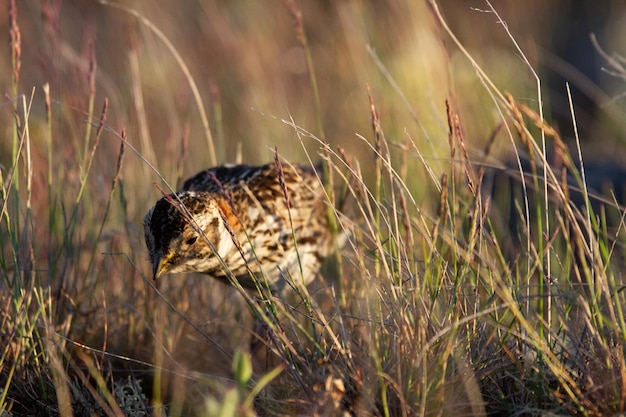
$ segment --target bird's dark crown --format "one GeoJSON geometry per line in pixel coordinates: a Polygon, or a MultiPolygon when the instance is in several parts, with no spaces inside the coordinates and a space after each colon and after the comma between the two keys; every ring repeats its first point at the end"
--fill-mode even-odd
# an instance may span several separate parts
{"type": "Polygon", "coordinates": [[[189,216],[187,212],[192,216],[203,211],[206,207],[206,203],[209,199],[202,198],[198,198],[198,194],[205,194],[210,198],[211,193],[185,192],[181,192],[161,198],[155,205],[150,221],[150,228],[153,232],[155,239],[155,247],[165,250],[172,238],[182,233],[185,228],[190,222],[189,216]],[[181,206],[181,202],[184,207],[181,206]]]}

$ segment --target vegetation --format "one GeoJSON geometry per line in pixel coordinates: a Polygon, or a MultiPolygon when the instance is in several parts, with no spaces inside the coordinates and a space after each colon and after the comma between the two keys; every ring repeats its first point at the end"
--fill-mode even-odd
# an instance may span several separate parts
{"type": "MultiPolygon", "coordinates": [[[[449,6],[444,16],[437,2],[389,1],[385,10],[376,2],[167,2],[137,1],[131,7],[105,2],[10,2],[6,21],[10,49],[0,51],[0,81],[7,97],[0,111],[4,131],[0,139],[0,416],[37,415],[174,416],[333,415],[608,415],[626,412],[626,331],[624,283],[623,222],[620,189],[602,198],[586,186],[594,173],[586,170],[583,132],[624,133],[623,113],[617,100],[579,130],[576,105],[570,102],[572,145],[546,117],[550,112],[534,61],[488,1],[479,10],[449,6]],[[274,158],[274,147],[287,161],[325,161],[329,172],[329,214],[343,246],[329,259],[316,283],[285,302],[226,286],[203,275],[168,276],[153,283],[143,240],[142,216],[158,197],[201,168],[226,161],[267,162],[274,158]],[[488,35],[474,32],[478,21],[496,42],[485,44],[488,35]]],[[[605,54],[610,73],[625,78],[622,58],[605,54]]],[[[541,35],[543,13],[532,30],[541,35]]]]}

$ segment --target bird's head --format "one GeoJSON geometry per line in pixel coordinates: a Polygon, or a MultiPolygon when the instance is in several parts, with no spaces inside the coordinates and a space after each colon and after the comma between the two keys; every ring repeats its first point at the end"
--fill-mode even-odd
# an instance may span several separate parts
{"type": "Polygon", "coordinates": [[[168,273],[190,272],[211,273],[220,266],[220,261],[215,252],[220,253],[220,249],[226,237],[232,242],[230,234],[223,221],[229,218],[224,213],[225,202],[223,198],[212,193],[202,192],[184,191],[161,198],[148,212],[144,219],[145,239],[153,269],[154,280],[168,273]]]}

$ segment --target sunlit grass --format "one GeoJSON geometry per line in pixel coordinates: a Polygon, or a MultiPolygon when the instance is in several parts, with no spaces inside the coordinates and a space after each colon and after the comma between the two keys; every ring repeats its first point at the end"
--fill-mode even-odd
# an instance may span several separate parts
{"type": "MultiPolygon", "coordinates": [[[[21,33],[15,16],[10,17],[11,71],[4,81],[13,95],[0,110],[6,125],[1,147],[0,286],[0,415],[43,414],[76,415],[337,415],[344,411],[354,415],[618,414],[626,409],[623,267],[623,207],[607,196],[602,205],[586,185],[585,154],[568,150],[558,132],[542,118],[539,83],[524,93],[535,101],[521,101],[494,82],[459,41],[445,48],[433,33],[419,39],[421,47],[434,51],[427,71],[401,53],[408,50],[415,17],[429,9],[427,21],[454,39],[433,4],[399,5],[397,27],[371,28],[372,9],[351,3],[337,6],[335,17],[347,35],[336,43],[342,52],[335,62],[311,40],[325,37],[312,22],[325,12],[287,1],[274,9],[273,33],[236,26],[248,13],[231,6],[232,25],[218,27],[225,39],[249,39],[252,50],[233,43],[241,62],[218,82],[198,76],[202,62],[193,58],[194,50],[173,41],[171,22],[146,11],[97,6],[133,23],[125,29],[130,45],[123,49],[96,41],[77,54],[58,30],[54,13],[44,13],[45,39],[57,50],[59,62],[44,54],[58,75],[43,88],[26,86],[20,80],[37,72],[21,53],[35,40],[30,32],[21,33]],[[307,288],[297,284],[288,300],[227,287],[206,276],[179,275],[152,282],[140,224],[142,216],[163,191],[217,159],[268,162],[276,144],[281,161],[324,162],[331,225],[342,247],[328,259],[317,281],[307,288]],[[284,97],[275,98],[266,86],[279,83],[270,70],[258,70],[254,48],[278,60],[283,50],[292,48],[299,64],[282,73],[284,97]],[[450,94],[450,75],[459,56],[471,64],[463,76],[481,86],[479,98],[460,89],[450,94]],[[503,162],[493,148],[514,148],[515,160],[503,162]],[[101,69],[128,62],[120,77],[101,69]],[[162,59],[176,54],[176,69],[162,59]],[[452,47],[456,59],[446,59],[452,47]]],[[[523,55],[511,36],[511,56],[523,55]]]]}

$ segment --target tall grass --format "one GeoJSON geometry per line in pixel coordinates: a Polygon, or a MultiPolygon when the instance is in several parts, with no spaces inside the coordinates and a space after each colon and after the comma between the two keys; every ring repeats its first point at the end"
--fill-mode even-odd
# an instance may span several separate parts
{"type": "MultiPolygon", "coordinates": [[[[396,3],[396,27],[372,28],[375,6],[346,3],[328,10],[286,1],[270,10],[203,4],[189,10],[211,19],[214,13],[227,13],[231,20],[214,19],[204,30],[217,32],[226,39],[245,38],[255,46],[238,55],[240,65],[220,82],[201,78],[203,61],[191,59],[195,51],[177,44],[170,22],[141,2],[136,9],[91,5],[114,22],[125,21],[129,47],[118,50],[98,37],[119,36],[115,31],[89,38],[81,52],[73,48],[55,4],[42,2],[43,37],[52,50],[41,55],[51,79],[43,88],[24,85],[36,73],[22,53],[36,38],[33,31],[21,32],[38,14],[13,0],[9,15],[11,66],[5,90],[12,92],[0,115],[7,127],[2,141],[0,243],[0,415],[383,415],[602,415],[623,413],[626,407],[622,231],[624,212],[616,197],[599,199],[587,186],[586,156],[578,147],[572,155],[558,132],[543,118],[540,80],[525,95],[537,94],[534,106],[502,90],[449,28],[435,3],[396,3]],[[153,282],[149,277],[140,219],[162,190],[175,189],[180,179],[227,155],[293,161],[324,162],[329,211],[337,240],[346,242],[326,262],[317,281],[306,289],[294,279],[295,292],[286,300],[227,287],[206,276],[172,276],[153,282]],[[453,95],[448,74],[435,79],[428,101],[414,100],[411,83],[394,78],[399,73],[422,67],[392,54],[394,41],[409,44],[416,15],[456,44],[447,47],[430,32],[418,41],[433,48],[432,61],[453,71],[459,58],[447,59],[452,49],[467,61],[484,94],[475,100],[459,88],[453,95]],[[280,42],[293,42],[299,64],[283,85],[289,112],[271,110],[269,94],[259,97],[254,47],[277,57],[280,42]],[[311,21],[335,18],[346,35],[337,47],[356,64],[352,68],[341,58],[334,67],[315,43],[326,33],[311,21]],[[255,13],[258,20],[270,11],[277,14],[271,34],[258,29],[255,37],[237,23],[255,13]],[[332,104],[333,67],[350,83],[348,99],[332,104]],[[102,68],[127,60],[130,69],[117,78],[102,68]],[[517,158],[509,165],[493,149],[510,146],[517,158]],[[467,103],[484,106],[495,116],[475,118],[467,103]],[[262,132],[236,146],[229,141],[238,132],[262,132]],[[255,102],[255,112],[239,113],[235,101],[255,102]],[[474,144],[471,132],[485,132],[485,144],[474,144]],[[268,143],[277,144],[278,153],[258,151],[268,143]],[[368,35],[385,53],[364,46],[368,35]],[[244,78],[251,86],[239,93],[235,85],[244,78]],[[349,140],[335,140],[349,130],[349,140]]],[[[418,73],[426,79],[438,71],[430,69],[418,73]]],[[[524,52],[512,42],[512,54],[524,52]]]]}

